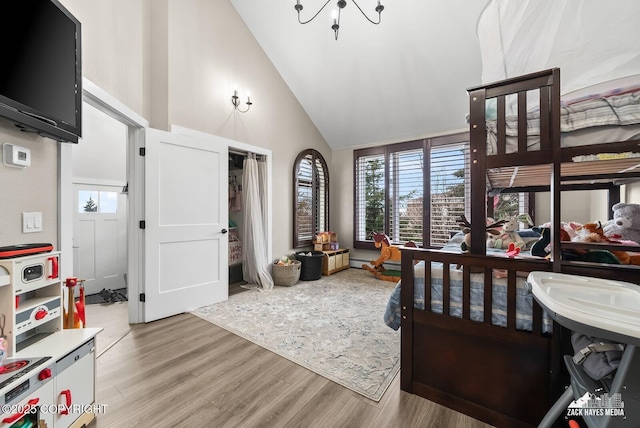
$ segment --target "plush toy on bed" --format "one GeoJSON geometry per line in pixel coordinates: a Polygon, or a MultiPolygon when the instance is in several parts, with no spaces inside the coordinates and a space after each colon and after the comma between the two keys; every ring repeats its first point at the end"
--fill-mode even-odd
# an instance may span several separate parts
{"type": "MultiPolygon", "coordinates": [[[[551,223],[546,223],[542,225],[531,228],[542,236],[532,245],[530,251],[531,255],[548,258],[551,256],[552,245],[551,244],[551,223]]],[[[570,241],[576,234],[575,230],[572,225],[579,225],[576,223],[571,223],[571,225],[566,223],[561,223],[560,234],[560,241],[570,241]]]]}
{"type": "MultiPolygon", "coordinates": [[[[458,225],[461,227],[462,231],[465,235],[464,240],[460,245],[463,253],[467,253],[470,251],[471,243],[471,223],[467,219],[465,215],[461,215],[457,220],[458,225]]],[[[495,240],[494,236],[501,234],[497,228],[504,224],[505,220],[503,220],[496,222],[491,218],[487,218],[485,229],[487,237],[486,238],[486,246],[489,248],[493,248],[495,240]]]]}
{"type": "MultiPolygon", "coordinates": [[[[617,243],[606,237],[601,222],[597,221],[595,222],[584,224],[581,228],[576,229],[577,235],[571,240],[574,242],[585,242],[608,243],[617,243]]],[[[601,253],[611,253],[622,264],[640,265],[640,255],[631,254],[625,251],[619,251],[613,250],[609,251],[603,250],[575,250],[580,254],[587,257],[586,261],[592,261],[610,263],[612,262],[607,260],[594,259],[594,255],[597,251],[601,253]]]]}
{"type": "Polygon", "coordinates": [[[612,207],[613,213],[613,218],[604,228],[604,235],[612,239],[633,241],[636,243],[640,243],[640,204],[617,203],[612,207]]]}
{"type": "Polygon", "coordinates": [[[500,234],[494,237],[493,246],[494,248],[503,249],[509,249],[510,244],[520,249],[525,249],[526,243],[518,233],[519,223],[522,222],[532,225],[532,220],[528,213],[518,215],[517,217],[512,217],[506,220],[502,225],[502,230],[500,234]]]}

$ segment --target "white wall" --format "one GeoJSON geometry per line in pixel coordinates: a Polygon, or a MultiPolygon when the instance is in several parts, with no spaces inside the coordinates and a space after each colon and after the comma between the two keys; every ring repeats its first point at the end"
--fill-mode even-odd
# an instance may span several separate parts
{"type": "Polygon", "coordinates": [[[332,155],[328,146],[232,6],[227,0],[168,0],[168,53],[169,71],[168,75],[169,101],[168,119],[170,123],[220,136],[244,143],[272,150],[273,172],[273,256],[277,257],[291,252],[293,213],[293,164],[298,153],[306,148],[314,148],[321,152],[330,166],[332,155]],[[249,90],[253,104],[249,112],[242,114],[234,111],[230,100],[236,85],[243,101],[249,90]]]}
{"type": "Polygon", "coordinates": [[[76,0],[61,0],[62,4],[82,23],[82,74],[103,90],[112,95],[144,118],[148,116],[148,104],[145,104],[145,87],[145,61],[147,49],[145,40],[148,32],[148,27],[145,15],[148,0],[104,0],[98,1],[76,0]]]}
{"type": "Polygon", "coordinates": [[[57,247],[58,199],[58,143],[50,139],[41,137],[36,134],[22,132],[7,120],[0,118],[0,144],[9,143],[25,147],[31,151],[31,166],[24,168],[10,167],[0,163],[0,217],[1,221],[0,230],[0,246],[30,243],[50,243],[57,247]],[[22,234],[22,212],[43,212],[43,228],[42,232],[22,234]]]}
{"type": "Polygon", "coordinates": [[[172,124],[216,135],[273,151],[274,225],[273,257],[291,252],[293,207],[293,163],[297,154],[304,149],[313,148],[321,152],[330,166],[333,158],[330,149],[228,0],[103,0],[99,2],[82,0],[61,0],[64,5],[82,22],[84,76],[148,120],[152,127],[168,130],[172,124]],[[235,83],[243,96],[249,88],[254,105],[247,114],[235,113],[230,100],[235,83]]]}
{"type": "Polygon", "coordinates": [[[81,142],[73,147],[72,153],[74,182],[125,186],[127,178],[126,164],[127,154],[127,126],[86,103],[83,103],[83,118],[84,130],[81,142]]]}

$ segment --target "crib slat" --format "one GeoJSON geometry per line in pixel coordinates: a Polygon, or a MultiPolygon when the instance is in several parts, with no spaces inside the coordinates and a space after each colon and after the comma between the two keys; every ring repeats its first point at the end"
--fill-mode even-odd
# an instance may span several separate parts
{"type": "Polygon", "coordinates": [[[540,87],[540,150],[551,150],[551,142],[549,137],[550,133],[550,116],[549,112],[550,92],[550,87],[540,87]]]}
{"type": "Polygon", "coordinates": [[[425,311],[430,312],[432,311],[431,305],[432,295],[432,290],[430,285],[432,276],[432,267],[431,262],[425,261],[425,265],[424,272],[425,276],[424,281],[425,287],[424,285],[425,299],[425,311]]]}
{"type": "Polygon", "coordinates": [[[539,304],[535,301],[533,301],[532,314],[532,334],[536,336],[541,336],[542,332],[542,309],[539,304]]]}
{"type": "Polygon", "coordinates": [[[504,155],[506,151],[506,107],[505,96],[504,95],[497,97],[497,155],[504,155]]]}
{"type": "Polygon", "coordinates": [[[462,318],[469,320],[470,318],[470,293],[471,271],[471,266],[466,265],[463,271],[463,283],[462,306],[462,318]]]}
{"type": "Polygon", "coordinates": [[[507,278],[507,328],[513,330],[515,329],[516,313],[516,270],[509,270],[507,278]]]}
{"type": "Polygon", "coordinates": [[[450,271],[451,267],[449,263],[443,263],[443,282],[442,291],[443,295],[442,312],[443,314],[448,316],[451,314],[450,301],[450,271]]]}
{"type": "Polygon", "coordinates": [[[518,152],[523,153],[527,151],[527,95],[526,91],[518,92],[518,152]]]}
{"type": "Polygon", "coordinates": [[[484,323],[491,324],[492,312],[492,280],[493,268],[485,268],[484,275],[484,304],[483,309],[484,319],[484,323]]]}

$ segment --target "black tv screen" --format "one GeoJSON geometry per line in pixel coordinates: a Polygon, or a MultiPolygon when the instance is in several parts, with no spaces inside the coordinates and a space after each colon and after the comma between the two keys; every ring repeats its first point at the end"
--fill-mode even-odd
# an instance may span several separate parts
{"type": "Polygon", "coordinates": [[[0,70],[0,115],[14,121],[24,130],[36,131],[55,140],[77,142],[81,132],[82,82],[81,73],[80,22],[56,0],[1,0],[0,5],[0,54],[2,66],[0,70]]]}

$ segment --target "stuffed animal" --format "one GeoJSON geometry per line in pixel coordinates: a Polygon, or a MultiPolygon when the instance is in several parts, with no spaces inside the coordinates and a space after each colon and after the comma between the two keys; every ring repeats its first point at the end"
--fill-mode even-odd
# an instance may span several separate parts
{"type": "Polygon", "coordinates": [[[525,248],[526,244],[517,232],[519,228],[519,223],[524,222],[531,226],[532,222],[531,217],[526,213],[508,219],[503,223],[501,232],[495,239],[493,244],[494,248],[504,249],[508,249],[511,243],[513,243],[515,247],[521,249],[525,248]]]}
{"type": "Polygon", "coordinates": [[[640,204],[617,203],[612,207],[613,213],[613,218],[604,228],[604,235],[611,238],[633,241],[640,244],[640,204]]]}
{"type": "MultiPolygon", "coordinates": [[[[551,242],[551,231],[550,224],[546,224],[539,227],[533,227],[532,229],[537,232],[541,235],[540,239],[534,243],[531,247],[530,251],[531,255],[542,257],[549,257],[552,249],[551,242]]],[[[560,241],[571,241],[572,238],[568,231],[563,227],[560,230],[560,241]]]]}
{"type": "MultiPolygon", "coordinates": [[[[461,249],[463,253],[469,252],[471,244],[471,223],[467,219],[465,215],[461,215],[457,221],[462,230],[465,235],[464,240],[461,244],[461,249]]],[[[487,248],[493,248],[495,240],[494,241],[494,236],[500,233],[497,228],[506,222],[503,220],[496,222],[491,218],[487,218],[485,228],[487,236],[486,244],[487,248]]]]}
{"type": "MultiPolygon", "coordinates": [[[[608,243],[617,243],[606,237],[601,222],[597,221],[591,223],[587,223],[576,230],[577,234],[572,240],[574,242],[585,242],[608,243]]],[[[627,264],[640,265],[640,255],[633,255],[625,251],[619,251],[611,250],[610,252],[623,264],[627,264]]],[[[586,254],[589,250],[575,250],[580,254],[586,254]]]]}

